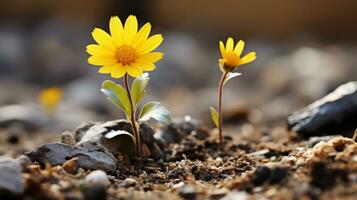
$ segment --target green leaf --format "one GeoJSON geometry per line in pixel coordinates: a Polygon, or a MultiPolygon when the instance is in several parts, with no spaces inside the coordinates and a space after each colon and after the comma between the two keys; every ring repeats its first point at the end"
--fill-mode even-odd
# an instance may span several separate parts
{"type": "Polygon", "coordinates": [[[224,83],[225,85],[227,81],[231,79],[241,75],[241,73],[233,72],[229,72],[227,75],[226,79],[225,79],[224,83]]]}
{"type": "Polygon", "coordinates": [[[214,107],[210,107],[211,115],[211,117],[214,123],[217,128],[219,127],[218,119],[218,115],[216,109],[214,107]]]}
{"type": "Polygon", "coordinates": [[[102,83],[102,87],[101,92],[103,92],[108,98],[112,103],[121,109],[125,112],[127,116],[130,116],[131,112],[131,109],[129,97],[126,90],[120,85],[115,83],[115,82],[108,80],[107,80],[102,83]]]}
{"type": "Polygon", "coordinates": [[[147,121],[151,118],[152,118],[162,123],[168,124],[171,122],[170,113],[167,109],[158,102],[149,102],[144,105],[141,110],[138,121],[142,122],[143,121],[147,121]]]}
{"type": "Polygon", "coordinates": [[[149,82],[150,78],[148,73],[144,73],[143,75],[137,78],[133,81],[132,88],[132,94],[133,102],[135,106],[140,102],[145,94],[145,89],[149,82]]]}

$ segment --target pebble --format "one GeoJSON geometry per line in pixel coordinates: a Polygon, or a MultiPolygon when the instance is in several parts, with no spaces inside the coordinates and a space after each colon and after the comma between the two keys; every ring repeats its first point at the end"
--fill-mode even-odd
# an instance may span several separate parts
{"type": "Polygon", "coordinates": [[[20,155],[17,159],[23,168],[32,163],[30,158],[28,156],[24,155],[20,155]]]}
{"type": "Polygon", "coordinates": [[[96,170],[94,171],[93,171],[89,174],[86,176],[85,181],[88,183],[92,184],[96,184],[106,186],[108,186],[110,183],[107,175],[106,172],[105,172],[101,170],[96,170]]]}
{"type": "Polygon", "coordinates": [[[183,198],[189,200],[191,200],[196,199],[197,195],[197,192],[195,188],[191,186],[187,185],[183,187],[182,186],[179,192],[179,195],[183,198]]]}
{"type": "Polygon", "coordinates": [[[126,187],[134,187],[137,183],[137,181],[135,179],[131,178],[126,178],[123,182],[123,186],[126,187]]]}
{"type": "Polygon", "coordinates": [[[3,192],[8,192],[16,195],[20,194],[24,192],[24,185],[23,180],[21,176],[21,166],[19,161],[18,160],[4,157],[0,157],[0,193],[3,192]]]}
{"type": "Polygon", "coordinates": [[[73,174],[75,174],[77,172],[78,168],[78,158],[76,157],[74,158],[73,158],[69,160],[66,161],[63,165],[63,169],[67,172],[73,174]]]}
{"type": "Polygon", "coordinates": [[[253,175],[252,182],[255,185],[261,185],[266,181],[268,180],[271,174],[271,169],[265,166],[259,166],[255,171],[253,175]]]}

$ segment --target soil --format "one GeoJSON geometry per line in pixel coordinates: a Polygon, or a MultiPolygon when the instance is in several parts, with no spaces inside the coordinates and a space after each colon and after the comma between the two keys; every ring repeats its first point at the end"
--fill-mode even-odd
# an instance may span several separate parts
{"type": "MultiPolygon", "coordinates": [[[[35,163],[30,163],[23,166],[22,173],[25,183],[25,193],[20,196],[7,195],[4,199],[171,199],[289,199],[357,199],[357,150],[356,143],[349,139],[340,137],[332,137],[329,142],[324,138],[317,138],[306,140],[298,137],[295,133],[286,131],[283,126],[261,131],[257,128],[248,129],[243,127],[241,131],[236,131],[239,127],[228,127],[223,148],[217,142],[217,129],[207,131],[208,137],[202,138],[196,138],[193,133],[188,135],[179,143],[174,143],[164,148],[164,157],[157,160],[148,158],[138,159],[128,157],[124,155],[117,155],[118,164],[116,172],[108,175],[110,184],[107,188],[100,185],[85,185],[85,176],[91,172],[79,169],[70,161],[61,166],[40,165],[35,163]]],[[[3,128],[0,135],[0,154],[16,157],[41,144],[54,141],[59,141],[60,136],[43,132],[37,133],[23,133],[17,135],[3,128]]]]}

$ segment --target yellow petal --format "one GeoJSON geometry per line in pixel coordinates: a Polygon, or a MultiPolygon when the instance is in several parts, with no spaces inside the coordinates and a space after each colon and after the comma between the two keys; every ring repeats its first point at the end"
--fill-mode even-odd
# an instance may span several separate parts
{"type": "Polygon", "coordinates": [[[219,45],[222,58],[224,58],[225,53],[225,49],[224,44],[221,40],[219,43],[219,45]]]}
{"type": "Polygon", "coordinates": [[[241,65],[254,61],[256,58],[256,54],[255,52],[251,52],[249,53],[243,57],[239,63],[239,65],[241,65]]]}
{"type": "Polygon", "coordinates": [[[143,44],[138,47],[138,52],[141,53],[147,53],[155,49],[162,43],[163,39],[162,35],[161,34],[157,34],[153,36],[152,36],[146,40],[143,44]]]}
{"type": "Polygon", "coordinates": [[[111,76],[114,78],[119,78],[123,77],[126,73],[127,72],[125,67],[124,66],[120,64],[116,64],[115,70],[113,72],[112,70],[111,76]]]}
{"type": "Polygon", "coordinates": [[[239,56],[240,56],[244,48],[244,44],[245,44],[243,40],[240,40],[237,44],[234,49],[234,52],[239,56]]]}
{"type": "Polygon", "coordinates": [[[135,78],[141,76],[143,72],[141,68],[134,65],[128,65],[130,66],[125,66],[126,70],[127,73],[131,76],[135,78]]]}
{"type": "Polygon", "coordinates": [[[233,51],[234,42],[233,38],[229,37],[227,40],[226,46],[226,50],[227,52],[232,51],[233,51]]]}
{"type": "Polygon", "coordinates": [[[138,60],[139,61],[149,62],[154,63],[158,61],[163,58],[163,53],[161,52],[151,52],[146,54],[145,54],[139,57],[138,60]]]}
{"type": "Polygon", "coordinates": [[[92,35],[94,39],[98,44],[102,45],[111,49],[115,49],[115,45],[114,44],[111,36],[103,30],[98,28],[95,28],[92,33],[92,35]]]}
{"type": "Polygon", "coordinates": [[[91,45],[87,45],[86,49],[87,53],[89,53],[91,55],[105,57],[110,57],[115,56],[115,51],[112,50],[103,46],[95,44],[89,44],[91,45]]]}
{"type": "Polygon", "coordinates": [[[130,15],[127,19],[125,23],[124,30],[124,44],[128,45],[131,44],[132,41],[135,36],[136,36],[138,27],[138,23],[136,17],[132,15],[130,15]]]}
{"type": "Polygon", "coordinates": [[[104,74],[108,74],[109,72],[109,74],[116,70],[116,69],[118,66],[118,64],[113,64],[111,65],[106,65],[102,67],[98,70],[98,72],[104,74]]]}
{"type": "Polygon", "coordinates": [[[113,57],[104,57],[90,56],[92,57],[88,58],[88,63],[94,65],[100,66],[109,65],[116,63],[118,61],[113,57]]]}
{"type": "Polygon", "coordinates": [[[144,71],[152,71],[156,69],[156,66],[151,62],[138,61],[135,65],[136,66],[137,66],[143,70],[144,71]]]}
{"type": "Polygon", "coordinates": [[[110,32],[113,39],[113,42],[118,46],[122,45],[123,43],[123,33],[124,31],[123,26],[121,20],[116,16],[112,16],[109,23],[110,32]]]}
{"type": "Polygon", "coordinates": [[[139,31],[135,37],[132,42],[132,46],[135,48],[142,44],[148,37],[150,33],[151,29],[151,25],[150,23],[146,23],[139,31]]]}

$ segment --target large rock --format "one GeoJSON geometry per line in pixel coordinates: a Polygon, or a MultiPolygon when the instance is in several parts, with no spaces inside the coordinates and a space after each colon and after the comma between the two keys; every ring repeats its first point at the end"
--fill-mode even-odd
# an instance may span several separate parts
{"type": "Polygon", "coordinates": [[[323,98],[313,103],[305,108],[290,115],[287,119],[288,127],[289,129],[297,132],[306,138],[312,136],[331,135],[340,134],[348,137],[352,136],[355,128],[357,128],[357,82],[350,82],[340,86],[335,90],[323,98]]]}
{"type": "Polygon", "coordinates": [[[85,147],[87,148],[81,147],[73,146],[61,143],[49,143],[40,146],[30,152],[26,153],[32,161],[36,161],[41,164],[45,164],[45,162],[49,162],[52,165],[62,165],[66,161],[75,157],[79,159],[77,161],[80,168],[92,170],[99,169],[105,171],[109,173],[113,173],[116,168],[116,160],[113,155],[100,145],[91,144],[85,147]]]}
{"type": "Polygon", "coordinates": [[[16,195],[22,194],[24,190],[24,185],[23,180],[21,176],[21,168],[20,164],[18,160],[2,157],[0,157],[0,194],[4,192],[16,195]]]}
{"type": "MultiPolygon", "coordinates": [[[[84,124],[80,127],[74,132],[76,146],[84,147],[85,148],[92,143],[97,143],[108,149],[111,153],[115,155],[119,153],[123,153],[129,155],[135,155],[135,144],[132,136],[128,135],[128,134],[132,135],[132,129],[130,123],[126,120],[113,120],[115,121],[98,122],[94,123],[90,123],[84,124]],[[124,131],[129,133],[127,134],[116,134],[121,132],[119,131],[124,131]]],[[[162,151],[155,141],[154,136],[155,131],[151,127],[144,123],[141,122],[139,131],[141,139],[142,147],[146,156],[152,157],[156,158],[161,156],[162,151]]]]}

